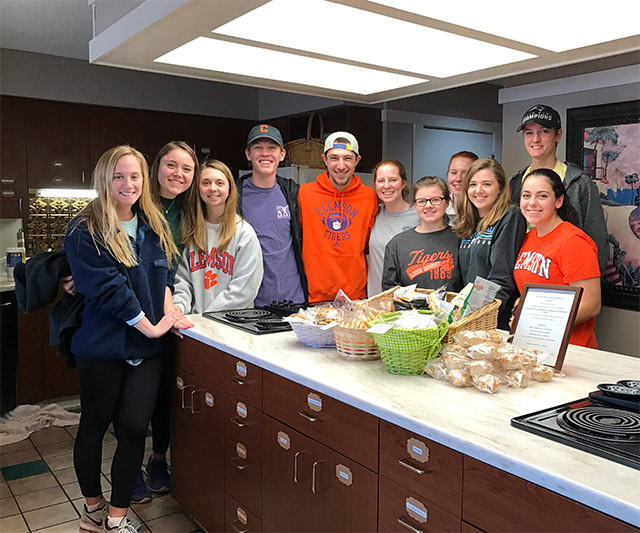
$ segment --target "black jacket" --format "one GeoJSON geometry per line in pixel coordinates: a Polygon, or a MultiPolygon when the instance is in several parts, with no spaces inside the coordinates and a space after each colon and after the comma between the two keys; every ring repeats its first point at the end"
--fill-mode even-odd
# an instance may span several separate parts
{"type": "MultiPolygon", "coordinates": [[[[60,278],[71,275],[71,270],[64,249],[51,252],[42,252],[33,256],[24,264],[18,264],[14,271],[16,298],[20,310],[26,313],[45,307],[55,300],[58,294],[60,278]]],[[[71,350],[71,338],[81,323],[81,315],[84,308],[84,297],[78,293],[74,295],[64,293],[60,300],[54,305],[49,314],[49,343],[53,346],[58,346],[58,354],[67,357],[67,366],[71,368],[75,367],[75,360],[71,350]]]]}
{"type": "MultiPolygon", "coordinates": [[[[308,288],[307,279],[302,258],[302,233],[298,200],[298,191],[299,187],[297,183],[291,179],[276,176],[276,182],[282,191],[290,210],[291,224],[291,233],[294,252],[297,267],[300,277],[301,284],[306,302],[308,299],[308,288]]],[[[243,184],[245,180],[251,178],[251,173],[240,178],[236,178],[237,196],[237,213],[242,217],[242,204],[243,184]]]]}

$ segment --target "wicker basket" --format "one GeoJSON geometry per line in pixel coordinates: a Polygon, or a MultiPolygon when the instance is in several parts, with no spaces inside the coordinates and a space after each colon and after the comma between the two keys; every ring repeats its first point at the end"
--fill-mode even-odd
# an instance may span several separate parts
{"type": "Polygon", "coordinates": [[[368,333],[366,329],[348,328],[336,326],[333,329],[338,356],[348,360],[361,361],[380,359],[380,352],[371,333],[368,333]]]}
{"type": "Polygon", "coordinates": [[[325,347],[332,347],[336,345],[334,334],[331,328],[327,329],[322,329],[322,327],[317,325],[298,323],[292,322],[291,327],[296,335],[305,345],[316,348],[325,347]]]}
{"type": "MultiPolygon", "coordinates": [[[[454,336],[457,332],[465,330],[493,330],[497,328],[497,324],[498,312],[502,301],[496,298],[494,301],[481,309],[460,320],[450,324],[447,333],[442,342],[448,344],[454,343],[454,336]]],[[[451,301],[458,293],[447,292],[447,300],[451,301]]],[[[422,292],[428,294],[434,291],[427,289],[417,289],[418,292],[422,292]]]]}
{"type": "Polygon", "coordinates": [[[400,287],[398,286],[392,288],[371,297],[363,301],[372,307],[381,311],[390,312],[394,310],[393,297],[394,291],[400,287]]]}
{"type": "Polygon", "coordinates": [[[308,120],[306,138],[291,141],[285,145],[286,150],[289,156],[290,163],[293,165],[300,165],[318,169],[324,169],[324,164],[322,157],[324,146],[323,138],[324,134],[324,125],[321,115],[312,112],[308,120]],[[317,115],[320,126],[320,138],[311,138],[311,132],[313,119],[317,115]]]}
{"type": "MultiPolygon", "coordinates": [[[[381,357],[389,373],[407,375],[419,375],[423,373],[426,361],[435,357],[440,350],[442,340],[448,329],[448,323],[445,319],[437,327],[421,329],[401,329],[395,328],[389,329],[385,334],[377,333],[372,334],[380,349],[381,357]]],[[[375,320],[373,324],[394,322],[401,312],[392,312],[384,315],[375,320]]],[[[431,314],[431,311],[417,311],[422,314],[431,314]]]]}

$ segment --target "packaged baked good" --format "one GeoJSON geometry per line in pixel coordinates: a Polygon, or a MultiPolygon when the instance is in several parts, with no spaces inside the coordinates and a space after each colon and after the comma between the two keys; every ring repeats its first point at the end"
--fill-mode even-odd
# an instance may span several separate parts
{"type": "Polygon", "coordinates": [[[497,344],[490,342],[485,342],[481,343],[472,345],[467,348],[467,353],[469,357],[475,360],[483,359],[484,360],[492,360],[498,358],[497,348],[497,344]]]}
{"type": "Polygon", "coordinates": [[[499,362],[492,360],[474,360],[467,363],[467,368],[472,376],[488,374],[499,375],[503,373],[503,368],[499,362]]]}
{"type": "Polygon", "coordinates": [[[531,368],[531,378],[539,382],[548,382],[552,380],[554,373],[554,368],[544,365],[536,365],[531,368]]]}
{"type": "Polygon", "coordinates": [[[466,368],[455,368],[448,371],[447,374],[448,381],[453,385],[457,387],[469,387],[473,384],[472,376],[466,368]]]}
{"type": "Polygon", "coordinates": [[[501,383],[500,378],[491,374],[472,376],[472,382],[473,386],[484,392],[493,394],[497,391],[501,383]]]}
{"type": "Polygon", "coordinates": [[[507,342],[509,336],[508,332],[501,330],[494,329],[494,330],[487,331],[485,332],[488,341],[493,342],[497,344],[502,344],[507,342]]]}
{"type": "Polygon", "coordinates": [[[454,339],[457,344],[466,348],[467,347],[485,342],[489,339],[487,332],[482,330],[476,331],[467,330],[463,330],[458,332],[454,334],[454,339]]]}
{"type": "Polygon", "coordinates": [[[442,354],[442,359],[443,359],[448,370],[464,368],[470,362],[469,358],[464,355],[459,354],[454,352],[447,352],[442,354]]]}
{"type": "Polygon", "coordinates": [[[507,344],[502,346],[497,350],[498,358],[502,363],[506,370],[518,370],[530,368],[537,364],[537,358],[535,354],[529,351],[524,351],[511,344],[507,344]],[[511,346],[511,348],[507,348],[507,346],[511,346]]]}
{"type": "Polygon", "coordinates": [[[452,299],[451,303],[453,304],[453,310],[451,314],[453,321],[461,320],[467,305],[468,300],[473,290],[474,285],[473,283],[469,283],[452,299]]]}
{"type": "Polygon", "coordinates": [[[529,385],[531,378],[531,371],[528,369],[524,370],[510,370],[505,373],[504,378],[505,382],[511,387],[516,388],[525,388],[529,385]]]}
{"type": "Polygon", "coordinates": [[[443,381],[447,381],[447,372],[446,367],[444,361],[440,358],[434,358],[436,359],[429,360],[425,366],[425,373],[426,373],[435,379],[443,381]]]}

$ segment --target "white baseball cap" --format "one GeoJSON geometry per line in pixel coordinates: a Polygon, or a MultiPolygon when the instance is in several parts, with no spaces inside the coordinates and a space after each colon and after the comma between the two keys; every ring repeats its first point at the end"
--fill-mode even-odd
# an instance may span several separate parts
{"type": "Polygon", "coordinates": [[[356,155],[360,155],[358,142],[352,134],[343,131],[339,131],[331,134],[326,138],[324,146],[324,153],[326,154],[328,150],[335,148],[345,149],[353,151],[356,155]],[[340,141],[336,141],[339,139],[345,139],[349,142],[340,141]]]}

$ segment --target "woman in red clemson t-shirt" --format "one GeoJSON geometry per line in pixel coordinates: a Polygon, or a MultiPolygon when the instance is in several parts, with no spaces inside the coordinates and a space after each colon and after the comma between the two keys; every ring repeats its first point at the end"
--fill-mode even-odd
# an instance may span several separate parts
{"type": "Polygon", "coordinates": [[[570,342],[575,345],[597,348],[597,342],[594,331],[595,319],[601,309],[600,276],[596,244],[586,233],[571,223],[575,218],[575,211],[565,194],[563,183],[557,173],[549,169],[538,169],[529,174],[523,182],[520,203],[521,211],[528,223],[535,226],[527,235],[521,248],[514,269],[514,278],[521,293],[525,283],[543,283],[583,287],[583,292],[570,342]]]}

